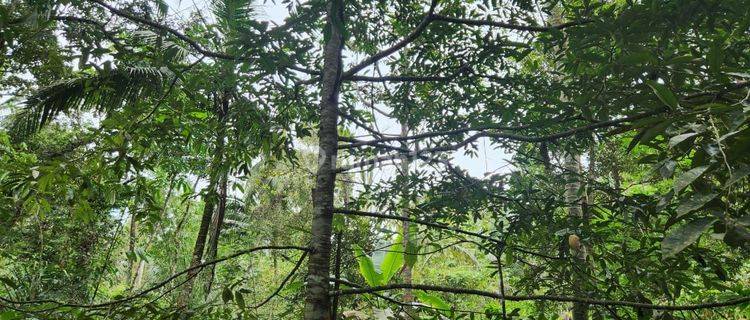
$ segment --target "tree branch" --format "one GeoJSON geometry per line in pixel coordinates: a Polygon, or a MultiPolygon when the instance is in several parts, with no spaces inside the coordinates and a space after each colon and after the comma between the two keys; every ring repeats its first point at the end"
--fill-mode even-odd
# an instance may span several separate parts
{"type": "Polygon", "coordinates": [[[410,222],[418,224],[450,231],[479,238],[496,243],[500,243],[503,241],[480,233],[468,231],[447,225],[418,219],[395,215],[390,215],[373,212],[369,212],[339,208],[335,208],[332,212],[341,214],[372,217],[404,221],[410,222]]]}
{"type": "Polygon", "coordinates": [[[657,310],[693,310],[717,308],[737,305],[750,302],[750,296],[741,297],[724,301],[687,305],[664,305],[626,301],[616,300],[601,300],[588,298],[567,296],[545,295],[502,295],[497,293],[465,288],[458,288],[432,285],[418,284],[393,284],[391,285],[379,286],[367,288],[357,288],[340,290],[336,292],[331,292],[330,295],[350,295],[372,293],[397,289],[410,289],[441,292],[459,294],[464,294],[482,296],[497,299],[504,299],[510,301],[544,301],[567,302],[579,302],[593,305],[612,306],[630,307],[657,310]]]}
{"type": "MultiPolygon", "coordinates": [[[[579,133],[612,126],[649,117],[666,111],[666,108],[653,111],[629,117],[598,122],[564,131],[555,134],[540,136],[530,136],[504,132],[493,132],[481,131],[455,144],[441,146],[404,153],[400,153],[382,156],[363,160],[348,166],[343,166],[337,170],[341,172],[351,169],[395,159],[407,155],[419,157],[423,154],[458,150],[459,149],[482,137],[488,137],[496,139],[505,139],[522,142],[538,143],[554,141],[563,138],[572,136],[579,133]]],[[[429,137],[441,135],[453,135],[465,132],[470,130],[464,129],[458,129],[451,131],[421,134],[425,137],[429,137]]],[[[391,137],[390,141],[399,141],[410,137],[391,137]]],[[[379,142],[378,140],[372,140],[373,144],[379,142]]]]}
{"type": "Polygon", "coordinates": [[[252,308],[256,309],[259,308],[267,303],[274,297],[279,294],[289,280],[293,277],[296,272],[300,267],[307,255],[308,251],[304,251],[302,255],[293,268],[290,272],[283,280],[274,292],[263,301],[252,308]]]}
{"type": "Polygon", "coordinates": [[[377,53],[350,68],[350,69],[344,72],[341,77],[343,79],[347,79],[353,76],[358,72],[367,67],[378,62],[381,59],[401,49],[418,38],[431,22],[435,7],[437,6],[437,0],[432,0],[429,10],[421,21],[414,30],[401,40],[392,46],[377,53]]]}
{"type": "Polygon", "coordinates": [[[92,304],[81,304],[61,302],[52,300],[14,301],[0,296],[0,300],[10,304],[21,305],[48,303],[55,304],[55,307],[42,310],[35,310],[35,312],[41,312],[50,311],[62,307],[85,308],[101,308],[123,303],[142,297],[168,284],[175,279],[193,270],[216,264],[228,260],[244,255],[258,251],[265,250],[299,250],[307,252],[310,248],[298,246],[262,246],[236,252],[230,255],[210,261],[198,264],[183,270],[173,275],[151,287],[147,288],[136,294],[126,297],[105,302],[92,304]]]}
{"type": "MultiPolygon", "coordinates": [[[[232,55],[224,52],[218,52],[207,49],[202,46],[196,41],[179,31],[170,27],[129,13],[123,10],[118,9],[108,4],[101,0],[88,0],[110,11],[111,13],[131,21],[148,26],[152,28],[167,32],[185,42],[196,51],[202,55],[218,59],[238,61],[253,62],[257,60],[253,58],[232,55]]],[[[312,75],[319,75],[320,73],[316,71],[297,66],[289,65],[280,65],[283,67],[312,75]]],[[[274,32],[272,30],[268,32],[274,32]]]]}
{"type": "Polygon", "coordinates": [[[503,22],[488,20],[483,20],[459,18],[444,16],[437,14],[431,16],[433,20],[437,21],[460,24],[474,26],[487,26],[520,31],[537,32],[546,32],[554,30],[562,30],[571,27],[585,24],[591,22],[591,20],[574,21],[552,26],[539,26],[517,25],[503,22]]]}

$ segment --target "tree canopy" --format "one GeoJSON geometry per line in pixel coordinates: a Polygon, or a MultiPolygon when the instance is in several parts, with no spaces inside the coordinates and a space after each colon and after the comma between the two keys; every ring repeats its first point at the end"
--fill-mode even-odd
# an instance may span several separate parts
{"type": "Polygon", "coordinates": [[[740,0],[484,0],[480,1],[430,0],[369,1],[353,0],[210,0],[189,2],[169,0],[2,0],[0,4],[0,296],[0,319],[535,319],[747,319],[750,314],[750,148],[750,3],[740,0]]]}

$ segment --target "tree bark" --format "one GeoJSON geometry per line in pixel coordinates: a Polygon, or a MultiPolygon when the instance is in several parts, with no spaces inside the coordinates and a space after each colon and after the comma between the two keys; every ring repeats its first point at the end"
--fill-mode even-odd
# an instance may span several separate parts
{"type": "MultiPolygon", "coordinates": [[[[201,263],[204,251],[207,235],[213,212],[215,192],[213,189],[214,185],[209,184],[205,201],[201,222],[195,242],[191,260],[190,267],[196,266],[201,263]]],[[[188,303],[192,294],[193,281],[201,269],[197,268],[189,271],[186,276],[188,279],[183,287],[183,290],[177,304],[180,308],[184,308],[188,303]]]]}
{"type": "MultiPolygon", "coordinates": [[[[567,178],[566,181],[565,199],[572,226],[577,226],[584,217],[582,206],[582,200],[580,176],[581,172],[580,161],[580,156],[568,154],[565,158],[565,166],[567,178]]],[[[585,280],[580,276],[575,276],[576,268],[581,272],[586,272],[586,260],[585,245],[581,243],[577,248],[573,248],[576,254],[573,261],[573,265],[574,275],[572,280],[574,284],[572,289],[575,295],[583,294],[584,290],[580,284],[585,280]]],[[[572,320],[587,320],[589,305],[584,303],[574,302],[572,310],[572,320]]],[[[580,235],[576,236],[580,239],[580,235]]]]}
{"type": "Polygon", "coordinates": [[[311,230],[311,251],[308,263],[308,273],[304,315],[304,320],[329,320],[331,316],[331,305],[329,297],[329,276],[334,192],[336,171],[338,134],[337,129],[339,90],[342,65],[341,54],[343,47],[343,1],[339,0],[329,1],[327,16],[328,39],[324,49],[324,64],[322,72],[320,111],[318,169],[315,188],[313,192],[313,218],[311,230]]]}
{"type": "Polygon", "coordinates": [[[579,194],[581,185],[579,176],[581,171],[580,168],[580,156],[567,154],[565,158],[565,166],[564,164],[566,179],[565,202],[568,207],[569,216],[574,219],[578,219],[583,218],[581,204],[581,194],[579,194]]]}
{"type": "Polygon", "coordinates": [[[136,205],[133,205],[132,210],[130,216],[129,241],[128,273],[128,277],[127,282],[129,285],[127,290],[132,290],[132,285],[136,276],[137,268],[136,264],[137,258],[135,250],[137,239],[137,233],[138,223],[135,214],[136,209],[136,205]]]}
{"type": "MultiPolygon", "coordinates": [[[[210,232],[209,244],[206,255],[206,260],[214,260],[217,256],[219,240],[223,225],[225,216],[227,195],[227,177],[225,174],[221,179],[219,190],[219,200],[216,214],[214,214],[211,225],[210,232]]],[[[206,287],[205,288],[205,294],[207,298],[209,296],[215,272],[215,264],[208,267],[206,287]]]]}
{"type": "MultiPolygon", "coordinates": [[[[410,222],[405,220],[402,223],[402,244],[405,252],[407,252],[410,244],[410,222]]],[[[405,263],[402,272],[402,279],[403,283],[410,284],[412,283],[412,267],[405,263]]],[[[408,195],[404,194],[402,197],[402,205],[404,206],[402,215],[406,218],[409,218],[409,213],[408,208],[409,204],[408,199],[408,195]]],[[[407,175],[412,160],[407,157],[403,159],[401,166],[401,171],[403,175],[407,175]]],[[[402,300],[406,303],[414,302],[414,297],[411,289],[405,289],[402,300]]],[[[406,137],[409,131],[408,124],[402,122],[401,127],[401,136],[406,137]]],[[[404,141],[401,148],[408,149],[408,144],[404,141]]],[[[407,310],[409,313],[411,310],[407,310]]]]}
{"type": "MultiPolygon", "coordinates": [[[[334,267],[334,276],[337,280],[341,278],[341,258],[342,232],[337,230],[335,237],[336,245],[336,249],[334,267]]],[[[339,296],[334,296],[332,299],[331,315],[331,319],[336,320],[338,312],[339,296]]],[[[340,283],[335,281],[333,291],[338,291],[340,288],[340,283]]]]}
{"type": "MultiPolygon", "coordinates": [[[[222,170],[222,166],[224,157],[225,137],[225,119],[227,103],[216,103],[218,117],[219,129],[216,135],[216,146],[210,169],[209,184],[206,189],[205,203],[200,225],[193,251],[190,267],[200,264],[203,258],[208,233],[213,217],[214,207],[219,197],[217,193],[217,185],[221,182],[222,170]]],[[[179,308],[184,308],[190,300],[195,279],[202,268],[191,269],[187,274],[187,280],[183,287],[182,293],[178,302],[179,308]]]]}

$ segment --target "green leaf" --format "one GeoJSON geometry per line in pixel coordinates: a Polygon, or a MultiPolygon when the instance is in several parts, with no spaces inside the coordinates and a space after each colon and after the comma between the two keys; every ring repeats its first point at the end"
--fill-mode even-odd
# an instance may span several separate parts
{"type": "Polygon", "coordinates": [[[750,73],[736,72],[727,72],[727,74],[738,77],[750,79],[750,73]]]}
{"type": "Polygon", "coordinates": [[[235,301],[240,308],[243,309],[244,309],[246,305],[245,304],[244,298],[242,293],[238,292],[234,294],[235,301]]]}
{"type": "Polygon", "coordinates": [[[715,193],[710,193],[708,194],[694,194],[688,198],[683,200],[677,208],[676,210],[678,217],[699,209],[703,207],[707,203],[715,198],[719,194],[715,193]]]}
{"type": "Polygon", "coordinates": [[[677,145],[686,140],[698,134],[699,133],[692,132],[688,133],[682,134],[672,137],[672,139],[671,137],[668,144],[670,148],[672,148],[677,145]]]}
{"type": "Polygon", "coordinates": [[[620,59],[620,63],[627,65],[636,65],[645,64],[651,62],[655,60],[653,56],[650,52],[646,51],[640,51],[638,52],[634,52],[624,56],[620,59]]]}
{"type": "Polygon", "coordinates": [[[649,142],[659,135],[664,133],[666,129],[673,121],[672,119],[668,119],[664,121],[659,123],[658,123],[653,126],[644,129],[636,135],[630,143],[627,149],[627,152],[630,152],[633,148],[639,144],[645,144],[649,142]]]}
{"type": "Polygon", "coordinates": [[[728,245],[735,248],[750,248],[750,231],[748,228],[738,225],[732,225],[727,228],[727,231],[722,240],[728,245]]]}
{"type": "Polygon", "coordinates": [[[669,258],[674,256],[688,246],[695,242],[705,230],[709,228],[717,219],[712,218],[703,218],[693,221],[674,230],[662,240],[661,246],[663,258],[669,258]]]}
{"type": "Polygon", "coordinates": [[[719,73],[724,60],[724,51],[721,45],[721,41],[714,41],[711,45],[707,54],[706,53],[706,57],[710,71],[715,74],[719,73]]]}
{"type": "Polygon", "coordinates": [[[0,282],[4,283],[6,285],[11,288],[16,289],[18,288],[18,286],[12,279],[5,277],[0,277],[0,282]]]}
{"type": "Polygon", "coordinates": [[[692,62],[695,58],[691,55],[684,55],[680,56],[676,56],[672,58],[665,62],[666,65],[676,65],[688,63],[692,62]]]}
{"type": "Polygon", "coordinates": [[[409,224],[409,237],[410,241],[407,244],[405,252],[406,252],[405,257],[405,264],[410,267],[413,267],[416,263],[418,259],[419,247],[415,241],[418,231],[418,227],[414,224],[409,224]]]}
{"type": "Polygon", "coordinates": [[[648,80],[646,82],[649,87],[651,87],[654,92],[662,103],[663,103],[671,109],[675,109],[679,107],[679,103],[675,95],[664,85],[654,81],[648,80]]]}
{"type": "Polygon", "coordinates": [[[225,287],[222,291],[222,299],[225,304],[233,300],[233,295],[232,291],[228,288],[225,287]]]}
{"type": "Polygon", "coordinates": [[[429,293],[424,291],[414,291],[415,295],[419,301],[433,308],[438,309],[442,311],[449,311],[452,309],[451,305],[440,297],[429,293]]]}
{"type": "Polygon", "coordinates": [[[519,315],[521,310],[520,308],[514,308],[509,314],[508,312],[508,317],[510,317],[512,318],[519,315]]]}
{"type": "Polygon", "coordinates": [[[708,168],[708,166],[700,166],[683,173],[679,177],[675,179],[674,183],[674,187],[675,195],[681,191],[693,182],[705,172],[708,168]]]}
{"type": "Polygon", "coordinates": [[[358,263],[360,273],[363,277],[368,285],[373,286],[378,286],[381,282],[381,275],[375,271],[375,268],[372,260],[358,245],[354,245],[353,252],[358,263]]]}
{"type": "Polygon", "coordinates": [[[193,111],[195,112],[190,112],[189,115],[194,118],[200,120],[205,119],[208,117],[208,113],[207,112],[199,111],[193,111]]]}
{"type": "Polygon", "coordinates": [[[742,166],[737,170],[733,172],[732,173],[731,177],[727,180],[723,187],[725,189],[729,188],[730,187],[737,182],[741,180],[747,176],[750,175],[750,166],[742,166]]]}
{"type": "Polygon", "coordinates": [[[394,245],[389,246],[382,262],[380,266],[381,272],[381,285],[386,285],[395,274],[403,267],[404,261],[404,255],[403,238],[400,233],[396,238],[394,245]]]}
{"type": "Polygon", "coordinates": [[[11,310],[7,310],[7,311],[0,312],[0,320],[8,320],[25,319],[26,317],[20,313],[11,310]]]}

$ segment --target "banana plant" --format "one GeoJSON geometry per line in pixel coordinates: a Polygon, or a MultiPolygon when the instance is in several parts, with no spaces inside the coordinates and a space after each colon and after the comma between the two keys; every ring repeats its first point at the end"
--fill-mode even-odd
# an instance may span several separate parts
{"type": "MultiPolygon", "coordinates": [[[[380,265],[379,272],[376,267],[374,260],[358,245],[353,245],[353,252],[359,267],[359,272],[369,286],[380,286],[387,285],[396,274],[407,264],[413,267],[417,260],[416,247],[404,250],[402,234],[398,234],[394,242],[386,248],[387,251],[380,265]]],[[[454,314],[452,305],[437,295],[424,291],[415,291],[415,295],[421,303],[429,307],[433,311],[452,320],[454,314]]]]}
{"type": "Polygon", "coordinates": [[[396,238],[393,244],[386,248],[387,251],[380,265],[380,271],[376,270],[374,260],[368,255],[367,255],[361,247],[354,245],[353,251],[359,266],[359,271],[368,285],[373,286],[387,285],[395,274],[401,270],[405,262],[405,253],[403,245],[403,238],[400,233],[396,238]]]}

